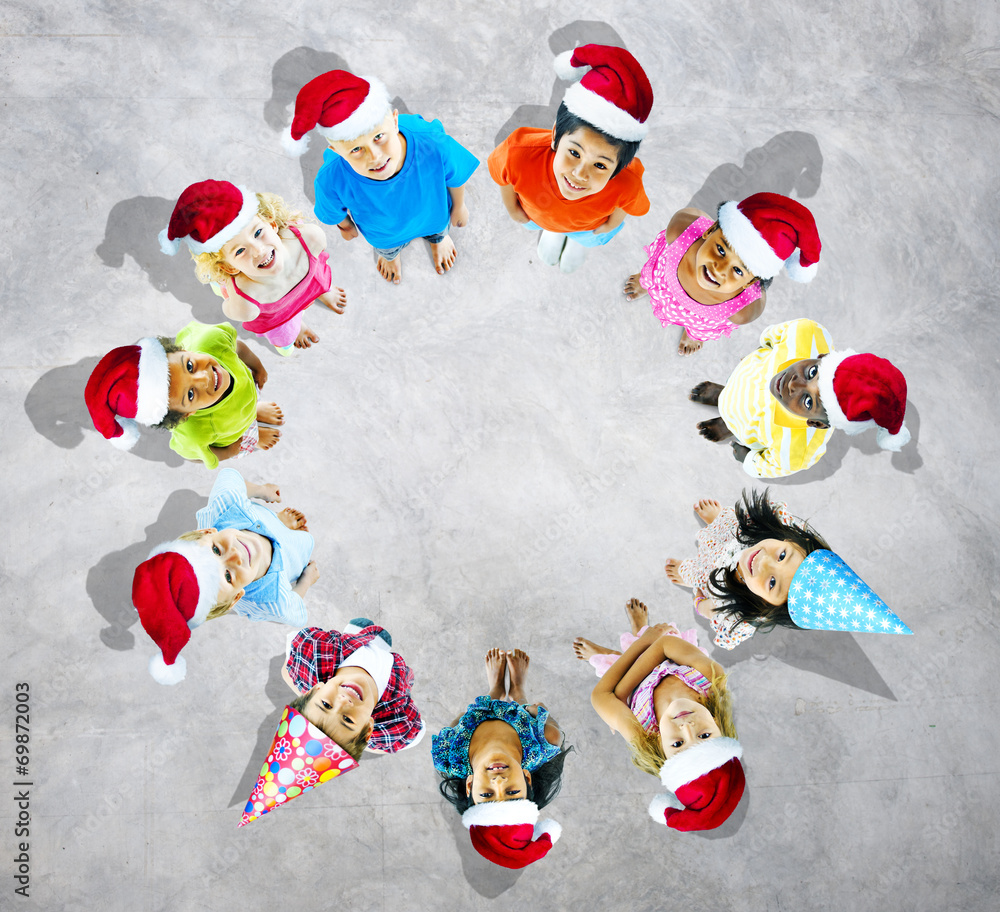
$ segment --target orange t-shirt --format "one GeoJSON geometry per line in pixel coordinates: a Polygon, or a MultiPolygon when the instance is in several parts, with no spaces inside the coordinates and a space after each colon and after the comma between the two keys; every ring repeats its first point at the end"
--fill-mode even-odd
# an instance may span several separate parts
{"type": "Polygon", "coordinates": [[[640,216],[649,212],[650,204],[642,184],[643,165],[637,157],[598,193],[574,201],[566,200],[560,193],[552,167],[554,153],[551,147],[552,130],[531,128],[518,128],[488,156],[488,165],[491,176],[496,183],[513,187],[526,214],[543,229],[563,233],[592,230],[604,222],[616,208],[622,208],[628,215],[640,216]]]}

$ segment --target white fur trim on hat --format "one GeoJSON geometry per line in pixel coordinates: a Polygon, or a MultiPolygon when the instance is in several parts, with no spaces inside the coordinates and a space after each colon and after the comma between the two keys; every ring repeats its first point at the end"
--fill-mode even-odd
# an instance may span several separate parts
{"type": "Polygon", "coordinates": [[[800,252],[797,248],[784,262],[784,267],[789,278],[800,283],[806,283],[811,282],[818,270],[818,263],[814,263],[809,266],[802,266],[800,258],[800,252]]]}
{"type": "Polygon", "coordinates": [[[665,811],[669,808],[674,808],[680,810],[685,810],[685,805],[672,793],[659,793],[653,797],[648,807],[648,813],[655,821],[666,826],[665,811]]]}
{"type": "Polygon", "coordinates": [[[561,53],[555,57],[553,64],[555,72],[561,80],[569,82],[579,82],[590,68],[589,66],[575,67],[571,61],[576,49],[561,53]]]}
{"type": "Polygon", "coordinates": [[[539,810],[535,803],[527,799],[516,799],[507,801],[489,802],[472,806],[466,810],[462,816],[462,821],[466,828],[474,826],[507,826],[528,824],[533,826],[538,822],[539,810]]]}
{"type": "Polygon", "coordinates": [[[235,219],[213,236],[203,243],[199,243],[189,236],[183,238],[194,255],[218,252],[227,243],[247,227],[259,211],[259,203],[256,193],[252,193],[242,186],[237,186],[243,197],[243,201],[240,211],[235,219]]]}
{"type": "Polygon", "coordinates": [[[640,141],[648,134],[648,125],[637,120],[626,111],[577,82],[566,90],[563,101],[569,111],[601,131],[624,141],[640,141]]]}
{"type": "Polygon", "coordinates": [[[660,769],[660,780],[664,786],[674,792],[686,784],[695,780],[730,761],[742,757],[742,747],[737,740],[726,737],[720,737],[701,742],[667,760],[660,769]]]}
{"type": "Polygon", "coordinates": [[[850,435],[855,435],[863,431],[877,426],[876,422],[870,419],[862,422],[850,421],[840,406],[833,383],[836,370],[844,360],[857,354],[854,350],[845,349],[828,353],[820,359],[817,380],[821,403],[826,413],[831,427],[845,431],[850,435]]]}
{"type": "Polygon", "coordinates": [[[382,82],[372,77],[363,76],[359,78],[369,83],[369,91],[365,99],[348,118],[330,127],[324,127],[319,124],[314,128],[329,141],[351,140],[369,133],[384,120],[387,114],[392,111],[391,101],[386,88],[382,82]]]}
{"type": "Polygon", "coordinates": [[[169,372],[167,355],[160,341],[153,337],[147,337],[139,340],[140,354],[138,372],[135,421],[142,425],[151,426],[161,421],[168,411],[169,389],[169,372]]]}
{"type": "Polygon", "coordinates": [[[904,424],[900,426],[900,431],[895,434],[890,434],[887,429],[883,427],[879,427],[876,438],[879,446],[883,449],[895,452],[900,451],[911,439],[910,433],[904,424]]]}
{"type": "Polygon", "coordinates": [[[309,133],[304,134],[299,140],[294,139],[291,133],[291,125],[283,133],[281,139],[282,146],[286,153],[291,157],[301,157],[308,150],[309,144],[309,133]]]}
{"type": "Polygon", "coordinates": [[[222,567],[217,557],[212,553],[211,549],[196,543],[178,540],[172,540],[155,547],[147,557],[152,558],[158,554],[172,552],[179,554],[190,564],[194,572],[199,589],[199,597],[195,612],[191,619],[187,621],[188,627],[192,630],[204,623],[210,610],[217,604],[219,590],[223,581],[222,567]]]}
{"type": "Polygon", "coordinates": [[[150,658],[148,668],[151,675],[159,684],[170,686],[175,685],[183,681],[186,675],[186,661],[182,656],[178,656],[172,665],[166,665],[161,652],[150,658]]]}
{"type": "Polygon", "coordinates": [[[718,213],[719,225],[726,239],[747,268],[757,277],[768,279],[775,277],[785,265],[784,261],[778,256],[749,219],[739,210],[737,201],[724,202],[719,208],[718,213]]]}
{"type": "Polygon", "coordinates": [[[562,826],[556,821],[552,819],[545,819],[537,822],[534,826],[533,830],[532,841],[536,841],[544,834],[548,834],[553,845],[561,838],[562,826]]]}
{"type": "Polygon", "coordinates": [[[116,415],[115,419],[117,423],[122,429],[123,433],[117,437],[111,438],[110,442],[115,447],[122,450],[130,450],[136,443],[140,437],[139,426],[135,420],[116,415]]]}
{"type": "Polygon", "coordinates": [[[165,254],[171,256],[176,255],[179,248],[179,239],[170,240],[168,235],[169,229],[169,225],[163,229],[157,235],[161,251],[165,254]]]}

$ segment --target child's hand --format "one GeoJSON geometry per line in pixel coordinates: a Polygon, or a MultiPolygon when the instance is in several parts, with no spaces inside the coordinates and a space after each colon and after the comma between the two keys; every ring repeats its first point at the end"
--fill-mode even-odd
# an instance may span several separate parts
{"type": "Polygon", "coordinates": [[[266,370],[258,360],[257,366],[249,365],[253,377],[258,389],[262,389],[268,379],[268,375],[266,370]]]}
{"type": "Polygon", "coordinates": [[[310,560],[297,581],[297,586],[304,584],[307,588],[311,586],[320,578],[318,567],[315,561],[310,560]]]}
{"type": "Polygon", "coordinates": [[[337,227],[343,239],[348,241],[359,236],[359,232],[356,225],[350,217],[345,219],[346,225],[343,222],[337,225],[337,227]]]}
{"type": "Polygon", "coordinates": [[[500,187],[502,201],[506,210],[510,216],[516,223],[525,224],[531,221],[530,218],[521,206],[519,199],[513,187],[509,185],[505,185],[500,187]]]}
{"type": "Polygon", "coordinates": [[[673,623],[661,623],[656,625],[652,625],[650,629],[654,631],[657,636],[672,635],[674,636],[679,635],[679,630],[673,623]]]}
{"type": "Polygon", "coordinates": [[[734,457],[738,462],[743,463],[751,451],[749,447],[744,446],[734,439],[731,444],[733,451],[734,457]]]}
{"type": "Polygon", "coordinates": [[[694,602],[696,611],[702,616],[708,619],[712,618],[715,612],[715,602],[713,598],[706,593],[700,588],[694,589],[694,602]]]}
{"type": "Polygon", "coordinates": [[[455,227],[464,227],[468,224],[469,218],[469,214],[468,207],[463,203],[462,205],[453,207],[451,214],[451,225],[455,227]]]}
{"type": "Polygon", "coordinates": [[[281,500],[279,486],[272,484],[262,484],[253,486],[250,494],[251,484],[247,483],[249,497],[255,497],[270,503],[279,503],[281,500]]]}

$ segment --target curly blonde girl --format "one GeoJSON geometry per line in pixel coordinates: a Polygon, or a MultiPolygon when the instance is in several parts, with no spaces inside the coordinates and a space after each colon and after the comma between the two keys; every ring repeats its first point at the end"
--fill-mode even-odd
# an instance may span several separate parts
{"type": "MultiPolygon", "coordinates": [[[[290,209],[284,199],[274,193],[256,193],[258,204],[257,215],[266,222],[273,225],[279,231],[290,224],[302,222],[305,218],[301,212],[290,209]]],[[[196,277],[204,284],[215,283],[222,284],[231,280],[233,273],[225,268],[226,260],[221,251],[192,254],[195,264],[196,277]]]]}
{"type": "MultiPolygon", "coordinates": [[[[709,692],[705,696],[704,704],[717,723],[724,737],[738,739],[733,718],[733,709],[731,693],[726,685],[727,677],[723,671],[711,679],[709,692]]],[[[635,766],[659,779],[661,768],[667,760],[663,752],[659,730],[642,730],[634,739],[628,742],[632,761],[635,766]]]]}
{"type": "MultiPolygon", "coordinates": [[[[229,612],[236,600],[235,597],[226,603],[218,604],[211,609],[206,616],[206,620],[215,619],[221,617],[229,612]]],[[[176,538],[181,541],[197,543],[208,533],[202,530],[196,530],[182,533],[176,538]]]]}

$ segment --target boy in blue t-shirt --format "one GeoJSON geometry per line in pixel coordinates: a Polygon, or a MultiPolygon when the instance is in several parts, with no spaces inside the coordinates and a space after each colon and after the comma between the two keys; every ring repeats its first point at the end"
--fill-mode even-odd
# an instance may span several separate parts
{"type": "Polygon", "coordinates": [[[292,155],[303,155],[308,145],[308,132],[315,128],[330,145],[315,181],[315,214],[322,222],[336,225],[346,241],[362,233],[378,253],[377,268],[386,280],[397,285],[401,279],[400,250],[419,236],[430,243],[436,271],[441,275],[452,267],[456,257],[456,248],[448,233],[449,225],[462,228],[469,221],[463,186],[478,166],[478,159],[446,133],[438,120],[428,123],[420,117],[393,110],[385,87],[375,79],[363,79],[340,69],[313,78],[297,95],[293,122],[283,144],[292,155]]]}

